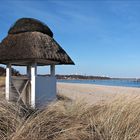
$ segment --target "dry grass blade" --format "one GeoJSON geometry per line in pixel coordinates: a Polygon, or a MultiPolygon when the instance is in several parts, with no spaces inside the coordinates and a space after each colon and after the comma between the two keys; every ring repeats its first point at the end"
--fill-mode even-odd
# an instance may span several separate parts
{"type": "Polygon", "coordinates": [[[52,103],[45,108],[41,110],[36,111],[30,114],[26,110],[24,115],[19,110],[18,106],[8,103],[4,101],[0,103],[0,139],[5,140],[3,139],[16,140],[56,140],[139,140],[140,136],[140,96],[130,96],[121,96],[115,100],[111,102],[98,102],[97,104],[89,105],[85,104],[83,100],[79,101],[68,101],[63,100],[52,103]]]}
{"type": "Polygon", "coordinates": [[[0,101],[0,139],[5,139],[9,137],[9,136],[15,132],[19,125],[20,126],[23,122],[22,115],[20,111],[19,107],[13,104],[8,103],[4,100],[2,101],[0,101]]]}

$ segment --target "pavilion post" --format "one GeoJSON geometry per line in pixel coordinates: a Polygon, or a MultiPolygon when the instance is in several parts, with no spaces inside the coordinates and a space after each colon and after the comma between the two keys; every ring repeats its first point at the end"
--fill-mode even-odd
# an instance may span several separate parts
{"type": "Polygon", "coordinates": [[[51,65],[50,66],[51,76],[54,77],[55,75],[55,65],[53,64],[51,65]]]}
{"type": "Polygon", "coordinates": [[[27,65],[27,77],[30,78],[31,78],[31,65],[27,65]]]}
{"type": "Polygon", "coordinates": [[[36,81],[34,80],[36,80],[37,70],[37,65],[35,62],[33,65],[32,63],[31,70],[31,107],[34,108],[35,108],[35,85],[36,81]]]}
{"type": "Polygon", "coordinates": [[[5,93],[6,91],[6,100],[10,101],[8,100],[10,100],[10,96],[11,82],[11,64],[9,64],[11,63],[7,64],[6,69],[6,78],[5,83],[6,87],[5,91],[6,89],[5,93]]]}

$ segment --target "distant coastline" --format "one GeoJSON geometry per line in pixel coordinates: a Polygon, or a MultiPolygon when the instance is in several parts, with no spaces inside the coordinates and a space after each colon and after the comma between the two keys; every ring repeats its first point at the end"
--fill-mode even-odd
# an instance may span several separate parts
{"type": "Polygon", "coordinates": [[[114,78],[103,76],[93,76],[79,75],[56,75],[56,78],[62,80],[60,79],[65,80],[125,80],[136,81],[140,82],[140,78],[114,78]]]}
{"type": "Polygon", "coordinates": [[[59,79],[63,79],[68,80],[66,79],[71,80],[99,80],[97,79],[101,80],[105,80],[112,79],[110,77],[96,76],[92,76],[78,75],[56,75],[56,78],[59,79]]]}

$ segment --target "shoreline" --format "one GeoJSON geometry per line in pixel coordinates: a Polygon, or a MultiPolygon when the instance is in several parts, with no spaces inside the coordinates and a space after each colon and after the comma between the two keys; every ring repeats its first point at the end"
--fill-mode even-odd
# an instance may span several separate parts
{"type": "Polygon", "coordinates": [[[140,81],[132,80],[128,79],[130,80],[126,79],[128,80],[124,79],[123,80],[117,79],[102,80],[87,80],[89,79],[83,80],[77,80],[79,79],[75,80],[70,79],[68,80],[58,80],[56,81],[64,83],[68,83],[72,84],[70,83],[86,84],[102,85],[107,86],[116,86],[121,87],[119,86],[125,87],[129,87],[140,88],[140,81]]]}
{"type": "MultiPolygon", "coordinates": [[[[63,82],[57,81],[57,84],[62,84],[60,83],[65,84],[74,84],[85,85],[89,85],[102,86],[109,87],[107,86],[112,87],[117,87],[122,88],[120,87],[125,88],[136,88],[140,89],[140,87],[126,86],[112,85],[107,85],[101,84],[87,83],[82,83],[74,82],[76,83],[68,82],[63,82]]],[[[85,80],[85,79],[84,78],[84,80],[85,80]]]]}

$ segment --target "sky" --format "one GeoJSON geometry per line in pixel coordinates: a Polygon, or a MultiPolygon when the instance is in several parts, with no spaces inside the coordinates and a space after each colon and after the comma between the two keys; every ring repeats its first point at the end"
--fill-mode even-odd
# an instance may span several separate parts
{"type": "MultiPolygon", "coordinates": [[[[131,77],[140,78],[140,0],[1,0],[0,5],[0,42],[6,36],[9,29],[12,24],[18,19],[24,17],[29,17],[38,19],[45,23],[50,27],[54,34],[54,38],[62,47],[69,55],[75,63],[76,65],[56,66],[56,74],[72,74],[95,75],[99,76],[120,77],[131,77]]],[[[39,73],[46,73],[47,69],[48,68],[44,67],[39,69],[39,73]]],[[[20,68],[19,69],[22,73],[25,69],[20,68]]]]}

